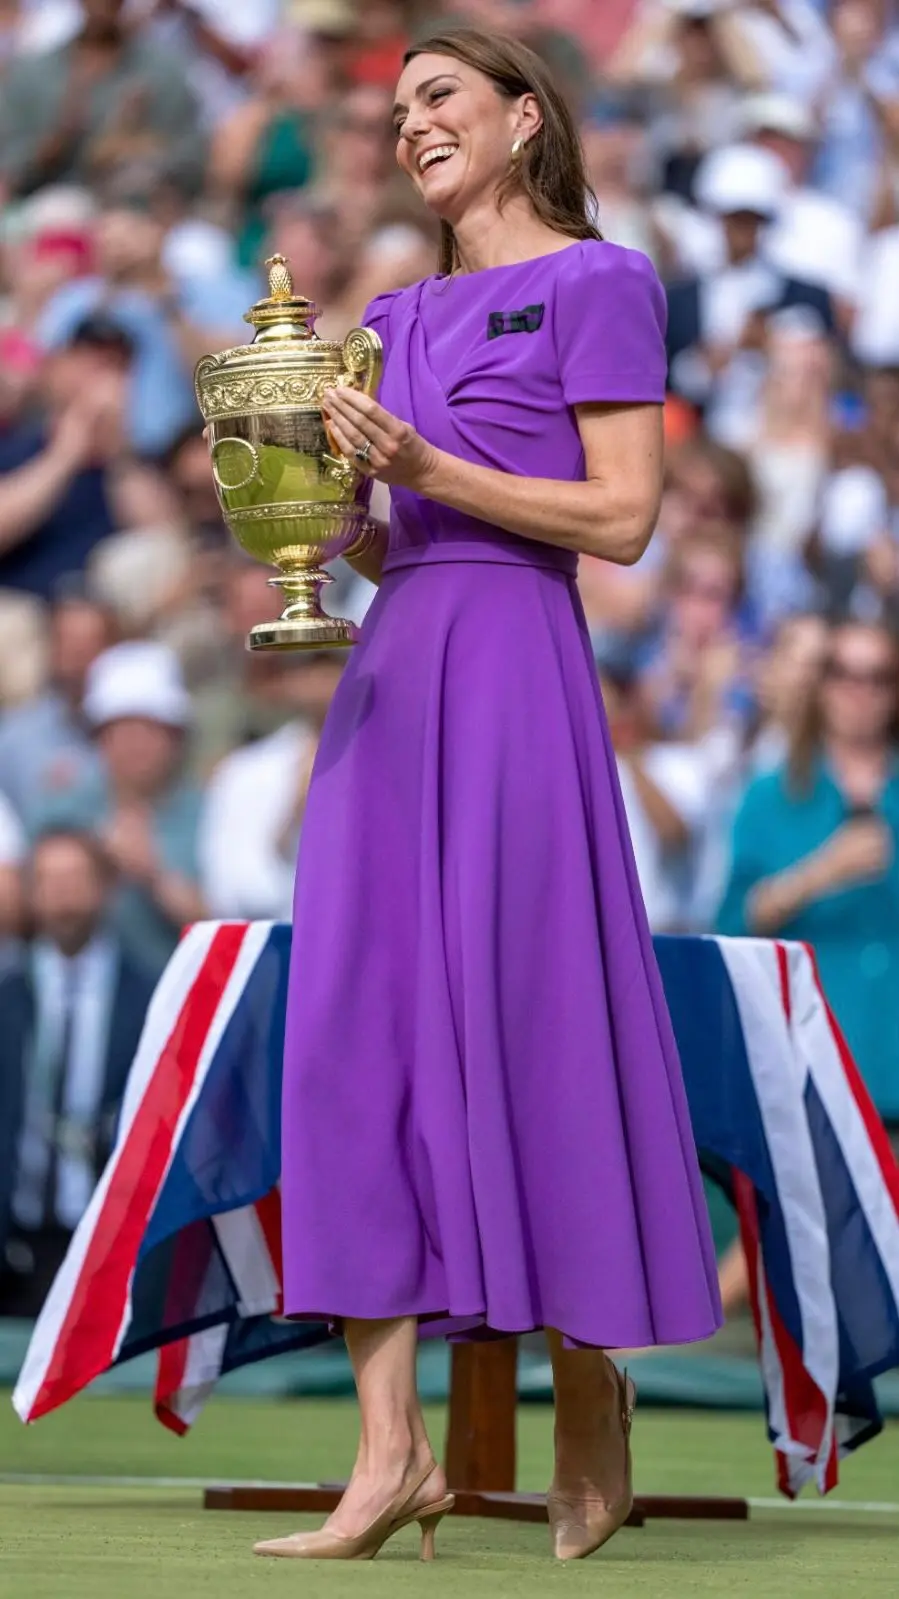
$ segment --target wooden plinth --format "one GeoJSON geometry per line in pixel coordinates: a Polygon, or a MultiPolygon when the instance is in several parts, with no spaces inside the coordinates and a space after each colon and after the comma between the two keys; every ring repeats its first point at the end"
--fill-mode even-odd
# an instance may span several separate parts
{"type": "MultiPolygon", "coordinates": [[[[545,1495],[515,1493],[516,1461],[517,1339],[453,1346],[446,1456],[447,1479],[456,1497],[454,1515],[541,1523],[547,1520],[545,1495]]],[[[343,1491],[343,1483],[300,1485],[250,1484],[207,1488],[204,1497],[205,1509],[327,1514],[336,1507],[343,1491]]],[[[673,1496],[638,1496],[626,1526],[641,1527],[650,1519],[748,1520],[749,1506],[744,1499],[673,1496]]]]}

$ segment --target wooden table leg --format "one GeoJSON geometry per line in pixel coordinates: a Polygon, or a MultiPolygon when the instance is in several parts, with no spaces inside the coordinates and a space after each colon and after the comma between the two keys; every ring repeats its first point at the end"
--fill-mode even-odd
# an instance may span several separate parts
{"type": "Polygon", "coordinates": [[[513,1493],[516,1485],[517,1338],[452,1345],[450,1398],[445,1465],[450,1491],[513,1493]]]}

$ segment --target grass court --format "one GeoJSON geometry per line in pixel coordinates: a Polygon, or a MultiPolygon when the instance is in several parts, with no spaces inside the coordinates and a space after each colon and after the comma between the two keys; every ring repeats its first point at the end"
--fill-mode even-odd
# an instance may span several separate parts
{"type": "MultiPolygon", "coordinates": [[[[737,1494],[755,1499],[750,1524],[650,1523],[644,1530],[624,1530],[598,1556],[563,1568],[552,1561],[545,1528],[450,1518],[440,1528],[435,1566],[418,1564],[416,1528],[401,1532],[373,1563],[319,1564],[258,1560],[249,1551],[254,1539],[293,1529],[294,1517],[204,1512],[200,1484],[229,1479],[287,1481],[340,1479],[351,1463],[355,1434],[354,1407],[343,1400],[263,1401],[216,1397],[187,1439],[174,1439],[156,1421],[145,1397],[84,1397],[29,1429],[22,1427],[3,1393],[0,1398],[0,1599],[247,1599],[284,1594],[327,1599],[395,1599],[426,1594],[436,1599],[528,1599],[583,1593],[617,1599],[837,1599],[849,1594],[871,1599],[899,1595],[899,1423],[845,1464],[834,1504],[810,1500],[795,1508],[774,1508],[773,1460],[759,1415],[638,1409],[634,1434],[637,1491],[737,1494]]],[[[551,1413],[545,1404],[519,1406],[519,1486],[543,1490],[551,1473],[551,1413]]],[[[432,1406],[429,1417],[435,1444],[442,1438],[443,1409],[432,1406]]]]}

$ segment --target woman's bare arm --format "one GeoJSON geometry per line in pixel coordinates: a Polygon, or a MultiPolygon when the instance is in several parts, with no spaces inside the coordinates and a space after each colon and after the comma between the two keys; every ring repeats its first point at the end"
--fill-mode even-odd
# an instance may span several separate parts
{"type": "Polygon", "coordinates": [[[389,532],[387,524],[373,518],[369,521],[369,536],[363,540],[358,554],[350,554],[344,558],[356,573],[376,585],[381,581],[383,562],[387,551],[389,532]]]}
{"type": "Polygon", "coordinates": [[[644,553],[655,525],[661,496],[663,449],[662,407],[656,404],[591,404],[574,407],[585,456],[585,480],[574,482],[520,476],[471,463],[428,444],[409,424],[402,422],[365,395],[344,387],[328,391],[322,405],[339,448],[350,457],[366,440],[371,445],[369,463],[374,475],[385,482],[402,485],[425,497],[524,537],[630,566],[644,553]]]}

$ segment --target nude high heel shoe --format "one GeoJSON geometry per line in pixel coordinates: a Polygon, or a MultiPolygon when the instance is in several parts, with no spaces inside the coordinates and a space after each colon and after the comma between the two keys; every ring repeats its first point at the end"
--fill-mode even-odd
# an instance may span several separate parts
{"type": "Polygon", "coordinates": [[[608,1541],[627,1519],[633,1506],[632,1465],[630,1436],[636,1400],[636,1387],[625,1371],[623,1375],[613,1366],[618,1386],[620,1422],[625,1454],[625,1485],[622,1493],[610,1503],[600,1496],[568,1497],[552,1485],[547,1495],[547,1508],[555,1556],[562,1561],[586,1558],[608,1541]]]}
{"type": "Polygon", "coordinates": [[[310,1533],[301,1532],[286,1537],[259,1542],[254,1545],[254,1554],[279,1558],[360,1560],[373,1559],[391,1536],[413,1522],[418,1522],[421,1530],[420,1560],[429,1561],[435,1559],[435,1535],[438,1524],[454,1505],[454,1495],[448,1494],[436,1500],[426,1500],[416,1506],[411,1503],[437,1466],[432,1462],[360,1533],[353,1537],[342,1536],[326,1528],[310,1533]]]}

